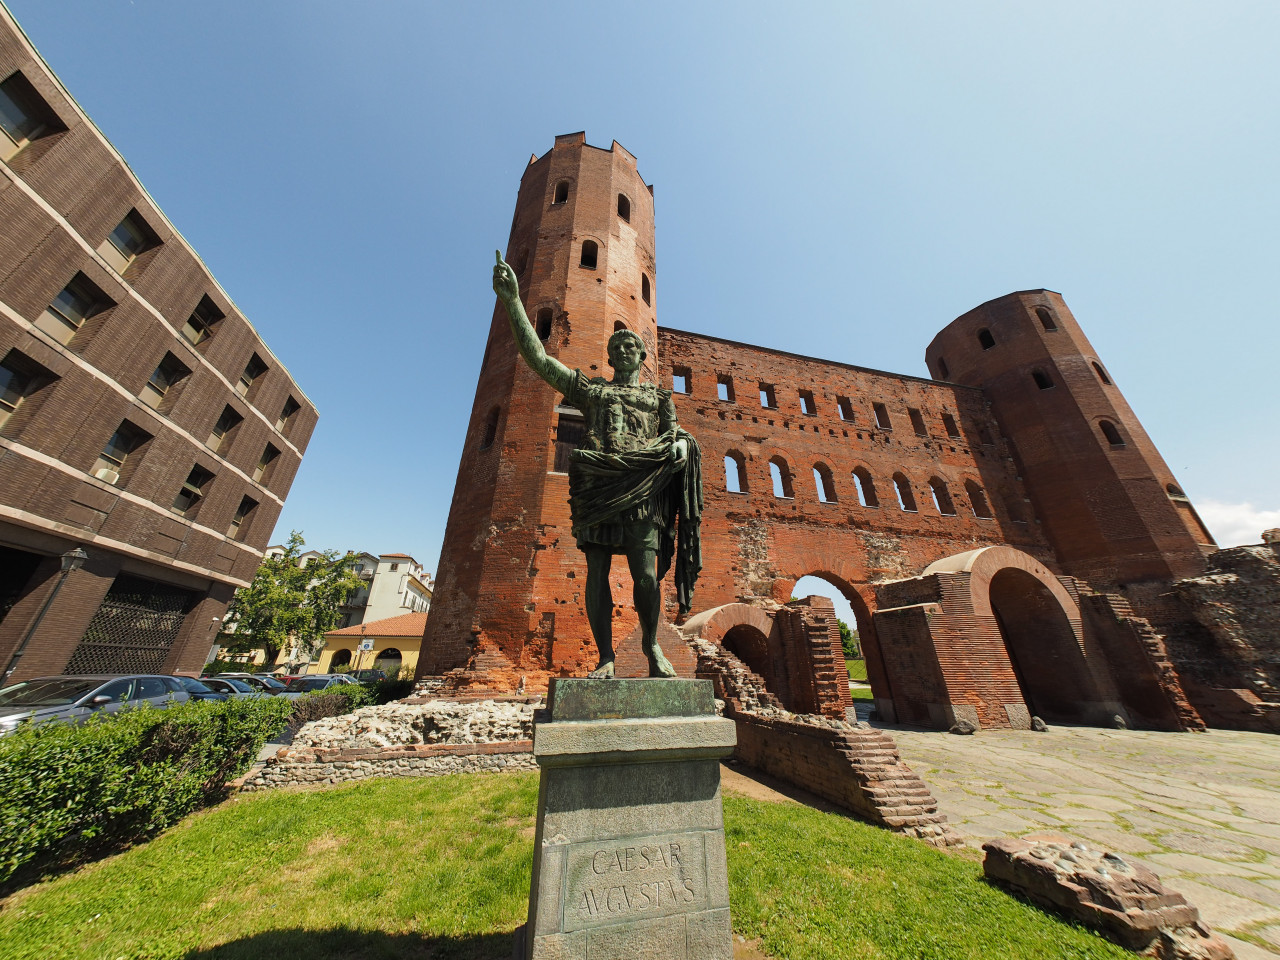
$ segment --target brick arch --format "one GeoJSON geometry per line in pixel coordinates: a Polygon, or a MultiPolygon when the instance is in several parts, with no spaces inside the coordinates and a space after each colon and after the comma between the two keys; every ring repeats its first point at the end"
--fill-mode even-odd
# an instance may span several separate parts
{"type": "Polygon", "coordinates": [[[993,617],[990,595],[991,580],[1000,572],[1010,568],[1023,571],[1038,580],[1052,595],[1061,607],[1078,641],[1082,640],[1081,615],[1076,601],[1054,574],[1028,554],[1006,545],[981,548],[938,560],[928,566],[921,576],[943,573],[969,573],[969,591],[975,615],[993,617]]]}
{"type": "Polygon", "coordinates": [[[731,603],[707,610],[691,617],[682,624],[682,631],[688,636],[696,636],[709,642],[720,643],[724,636],[733,628],[744,625],[752,627],[767,636],[772,632],[773,620],[766,611],[760,607],[744,603],[731,603]]]}

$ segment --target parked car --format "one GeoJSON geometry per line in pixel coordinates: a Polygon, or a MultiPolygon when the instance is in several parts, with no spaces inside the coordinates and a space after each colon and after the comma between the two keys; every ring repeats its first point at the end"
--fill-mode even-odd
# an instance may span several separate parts
{"type": "Polygon", "coordinates": [[[382,681],[386,679],[386,675],[384,671],[380,669],[371,668],[355,670],[349,674],[347,674],[359,682],[366,683],[374,683],[382,681]]]}
{"type": "Polygon", "coordinates": [[[317,674],[301,678],[291,685],[287,691],[279,696],[294,699],[307,693],[348,685],[356,685],[358,682],[346,675],[338,674],[325,675],[317,674]]]}
{"type": "Polygon", "coordinates": [[[200,681],[190,677],[180,676],[174,676],[187,692],[191,698],[206,701],[224,701],[228,699],[228,694],[214,691],[200,681]]]}
{"type": "Polygon", "coordinates": [[[244,673],[222,673],[217,676],[239,680],[259,691],[273,695],[280,693],[287,689],[285,684],[272,676],[244,673]]]}
{"type": "Polygon", "coordinates": [[[145,704],[166,709],[169,704],[187,701],[191,697],[175,677],[152,675],[82,675],[75,676],[41,677],[17,682],[0,690],[0,735],[8,734],[25,722],[83,722],[96,715],[110,715],[126,708],[139,707],[145,704]]]}
{"type": "Polygon", "coordinates": [[[230,698],[238,699],[243,698],[261,698],[269,695],[255,689],[240,679],[228,678],[223,675],[213,677],[209,676],[203,677],[199,680],[213,691],[226,694],[230,698]]]}

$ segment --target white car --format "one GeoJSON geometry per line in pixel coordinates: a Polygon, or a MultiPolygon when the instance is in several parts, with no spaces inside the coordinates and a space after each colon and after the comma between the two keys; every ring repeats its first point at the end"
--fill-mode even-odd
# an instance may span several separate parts
{"type": "Polygon", "coordinates": [[[111,715],[123,709],[147,704],[160,708],[190,699],[188,693],[174,677],[154,675],[82,675],[32,678],[0,689],[0,735],[9,734],[23,723],[51,721],[81,723],[96,715],[111,715]]]}
{"type": "Polygon", "coordinates": [[[250,699],[263,698],[269,696],[242,680],[223,676],[203,677],[199,681],[214,692],[227,694],[228,698],[243,699],[250,699]]]}

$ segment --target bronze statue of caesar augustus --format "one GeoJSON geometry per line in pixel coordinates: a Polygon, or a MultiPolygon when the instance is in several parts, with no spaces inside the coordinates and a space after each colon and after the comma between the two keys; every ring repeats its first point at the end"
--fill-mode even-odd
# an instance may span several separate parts
{"type": "Polygon", "coordinates": [[[586,377],[580,369],[571,370],[546,354],[520,300],[517,277],[498,252],[493,273],[493,289],[506,308],[515,342],[527,365],[585,416],[586,436],[570,457],[569,476],[572,531],[587,560],[586,611],[599,654],[599,663],[591,678],[612,678],[615,671],[612,632],[612,598],[608,575],[614,554],[625,554],[634,585],[633,597],[651,677],[675,677],[675,672],[655,639],[661,616],[660,582],[675,558],[675,582],[680,613],[688,613],[701,563],[699,525],[702,506],[700,451],[693,437],[679,427],[671,392],[640,380],[641,366],[647,355],[642,339],[634,331],[618,330],[608,340],[608,358],[614,373],[612,380],[586,377]]]}

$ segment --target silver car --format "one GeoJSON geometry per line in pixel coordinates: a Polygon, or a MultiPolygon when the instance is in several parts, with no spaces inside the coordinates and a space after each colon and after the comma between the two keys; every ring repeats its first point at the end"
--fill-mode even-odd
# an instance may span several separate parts
{"type": "Polygon", "coordinates": [[[0,689],[0,736],[10,733],[23,723],[51,721],[81,723],[96,715],[113,714],[123,709],[149,704],[160,708],[189,699],[189,695],[175,678],[155,675],[82,675],[32,678],[0,689]]]}

